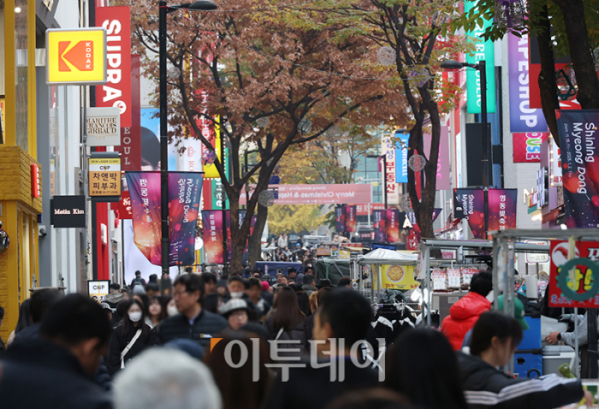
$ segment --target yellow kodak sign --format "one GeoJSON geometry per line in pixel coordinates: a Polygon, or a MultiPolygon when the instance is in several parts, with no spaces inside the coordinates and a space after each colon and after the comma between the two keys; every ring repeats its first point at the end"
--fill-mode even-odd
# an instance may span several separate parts
{"type": "Polygon", "coordinates": [[[106,31],[102,28],[83,28],[81,29],[50,29],[46,31],[47,75],[47,84],[57,85],[61,84],[72,85],[99,85],[107,83],[106,44],[106,31]]]}

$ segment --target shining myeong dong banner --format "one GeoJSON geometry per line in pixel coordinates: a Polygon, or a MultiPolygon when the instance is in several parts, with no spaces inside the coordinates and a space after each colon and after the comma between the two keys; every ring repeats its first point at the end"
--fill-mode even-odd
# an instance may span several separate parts
{"type": "Polygon", "coordinates": [[[531,108],[529,86],[530,79],[529,70],[529,59],[528,36],[525,34],[520,38],[510,33],[508,34],[509,76],[510,123],[510,132],[515,133],[547,132],[548,128],[542,109],[531,108]]]}
{"type": "MultiPolygon", "coordinates": [[[[495,103],[496,99],[495,82],[495,74],[494,45],[492,41],[484,41],[480,38],[484,31],[494,23],[491,20],[483,19],[483,26],[477,25],[473,32],[468,32],[467,35],[475,45],[476,48],[474,54],[468,54],[466,57],[466,63],[477,64],[480,60],[485,60],[486,64],[487,94],[487,113],[494,113],[496,112],[495,103]]],[[[481,90],[480,71],[471,68],[467,68],[467,112],[471,114],[477,114],[481,113],[481,90]]],[[[465,1],[464,11],[467,12],[476,7],[476,2],[472,1],[465,1]]]]}
{"type": "Polygon", "coordinates": [[[373,225],[375,236],[375,242],[386,242],[387,238],[386,215],[386,210],[373,210],[373,225]]]}
{"type": "Polygon", "coordinates": [[[566,225],[570,228],[594,228],[599,227],[599,143],[597,139],[597,132],[599,121],[599,110],[562,110],[556,112],[557,116],[562,162],[562,174],[564,199],[566,210],[566,225]]]}
{"type": "MultiPolygon", "coordinates": [[[[201,173],[179,172],[171,172],[168,179],[169,219],[169,229],[170,249],[169,266],[186,265],[195,264],[195,231],[199,209],[203,176],[201,173]]],[[[161,178],[159,172],[126,172],[131,201],[132,218],[135,244],[148,260],[155,265],[161,265],[162,261],[161,242],[161,178]]]]}

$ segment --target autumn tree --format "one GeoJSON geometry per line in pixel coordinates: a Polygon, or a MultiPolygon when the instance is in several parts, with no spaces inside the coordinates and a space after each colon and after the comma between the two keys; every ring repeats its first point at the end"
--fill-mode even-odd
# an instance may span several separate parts
{"type": "MultiPolygon", "coordinates": [[[[571,64],[578,86],[576,98],[583,109],[599,109],[599,80],[597,76],[597,65],[599,58],[599,29],[599,0],[525,0],[513,1],[506,5],[500,4],[495,0],[479,0],[476,8],[454,20],[451,27],[455,30],[461,28],[472,29],[482,17],[495,21],[486,31],[483,36],[492,40],[501,39],[508,31],[519,36],[527,34],[535,37],[538,44],[541,62],[541,70],[539,77],[531,80],[539,83],[543,112],[552,135],[558,135],[556,110],[560,108],[555,66],[555,56],[570,56],[571,64]]],[[[555,138],[555,142],[559,144],[559,138],[555,138]]]]}
{"type": "MultiPolygon", "coordinates": [[[[199,138],[206,148],[215,155],[215,148],[198,124],[201,119],[219,127],[222,139],[230,151],[231,175],[224,175],[222,161],[216,158],[214,164],[222,176],[222,182],[230,204],[232,247],[231,270],[241,271],[242,256],[260,193],[266,189],[273,170],[289,146],[314,141],[346,117],[351,123],[378,124],[390,115],[380,100],[400,102],[401,96],[388,80],[388,73],[375,70],[368,63],[368,42],[362,38],[337,39],[334,25],[317,24],[310,27],[294,27],[278,16],[293,10],[294,1],[270,2],[263,0],[223,0],[218,2],[219,11],[187,14],[181,10],[168,16],[167,57],[171,68],[168,81],[170,138],[176,140],[188,136],[199,138]],[[250,196],[244,221],[239,226],[239,201],[242,190],[251,177],[256,179],[256,187],[250,196]],[[260,161],[242,173],[242,155],[247,146],[257,146],[260,161]]],[[[132,4],[135,49],[143,56],[142,62],[147,76],[157,84],[159,69],[154,55],[158,50],[158,9],[155,2],[140,0],[132,4]]],[[[395,117],[402,120],[405,115],[395,117]]]]}
{"type": "MultiPolygon", "coordinates": [[[[327,21],[331,24],[345,27],[337,32],[339,38],[357,37],[368,40],[371,48],[384,51],[381,60],[392,67],[396,86],[402,91],[409,107],[410,124],[409,159],[416,153],[425,156],[426,162],[423,171],[426,181],[419,198],[416,186],[416,173],[408,168],[408,190],[412,208],[423,237],[434,237],[432,217],[436,190],[436,178],[441,126],[441,114],[454,104],[455,88],[442,82],[440,76],[440,61],[451,55],[469,50],[470,46],[462,39],[454,36],[448,31],[450,18],[460,12],[459,2],[439,0],[324,0],[319,3],[319,11],[327,16],[327,21]],[[432,138],[430,154],[427,158],[424,152],[423,128],[429,124],[432,138]]],[[[396,111],[401,112],[399,106],[396,111]]]]}

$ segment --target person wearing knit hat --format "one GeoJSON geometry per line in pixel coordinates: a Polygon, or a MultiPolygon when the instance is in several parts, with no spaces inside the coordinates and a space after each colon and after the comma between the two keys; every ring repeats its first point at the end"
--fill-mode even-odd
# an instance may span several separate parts
{"type": "Polygon", "coordinates": [[[262,291],[268,291],[270,287],[270,284],[266,281],[262,281],[261,283],[262,291]]]}
{"type": "Polygon", "coordinates": [[[237,331],[239,328],[247,323],[249,315],[248,316],[249,309],[247,304],[245,300],[237,298],[233,298],[226,303],[221,307],[221,313],[225,319],[227,319],[229,326],[233,331],[237,331]]]}

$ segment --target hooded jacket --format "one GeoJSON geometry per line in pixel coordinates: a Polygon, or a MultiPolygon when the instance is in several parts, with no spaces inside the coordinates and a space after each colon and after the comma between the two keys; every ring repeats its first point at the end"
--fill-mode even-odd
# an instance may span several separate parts
{"type": "Polygon", "coordinates": [[[134,327],[131,323],[125,333],[122,324],[116,327],[113,331],[109,345],[109,350],[106,362],[110,375],[116,374],[121,368],[121,354],[134,337],[138,329],[142,329],[142,332],[138,338],[124,357],[125,364],[146,349],[155,345],[156,333],[144,323],[140,324],[144,327],[134,327]]]}
{"type": "Polygon", "coordinates": [[[478,357],[458,352],[458,362],[461,381],[466,399],[470,409],[487,409],[491,408],[504,409],[549,409],[563,406],[580,401],[583,397],[583,391],[581,383],[576,379],[568,379],[560,377],[554,374],[532,379],[515,379],[496,369],[478,357]]]}
{"type": "Polygon", "coordinates": [[[441,328],[441,332],[447,337],[455,351],[460,350],[463,342],[464,337],[469,330],[473,327],[481,314],[491,309],[491,302],[481,295],[477,293],[470,291],[450,308],[450,315],[443,320],[441,328]]]}

